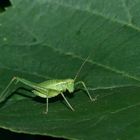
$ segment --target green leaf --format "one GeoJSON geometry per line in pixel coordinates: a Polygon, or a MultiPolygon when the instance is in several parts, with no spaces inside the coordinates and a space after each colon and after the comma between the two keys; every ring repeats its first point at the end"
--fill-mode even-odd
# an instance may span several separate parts
{"type": "Polygon", "coordinates": [[[70,111],[61,97],[51,98],[49,104],[49,113],[46,115],[42,114],[45,109],[45,101],[39,98],[35,98],[28,88],[23,85],[20,86],[28,89],[17,89],[14,93],[4,104],[1,104],[0,113],[0,127],[6,129],[16,132],[31,134],[47,135],[55,137],[61,137],[69,139],[88,139],[106,140],[110,139],[115,140],[125,139],[130,140],[135,140],[140,139],[140,115],[139,111],[140,99],[140,90],[139,86],[140,78],[140,68],[139,64],[140,60],[140,20],[139,16],[140,0],[131,1],[127,0],[106,0],[102,1],[94,0],[83,0],[79,1],[69,0],[38,0],[34,1],[26,0],[12,0],[12,7],[7,9],[8,10],[0,15],[0,88],[0,92],[4,89],[13,76],[19,76],[35,82],[41,82],[50,79],[74,78],[79,68],[87,56],[90,56],[88,61],[82,70],[77,80],[83,80],[88,87],[92,96],[99,95],[97,102],[90,102],[83,90],[76,90],[72,97],[67,96],[67,98],[76,110],[75,112],[70,111]]]}

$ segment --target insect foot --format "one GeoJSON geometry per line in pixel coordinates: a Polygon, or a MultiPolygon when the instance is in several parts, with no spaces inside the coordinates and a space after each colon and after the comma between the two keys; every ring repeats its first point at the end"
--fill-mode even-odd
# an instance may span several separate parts
{"type": "Polygon", "coordinates": [[[48,111],[43,111],[43,114],[47,115],[48,113],[48,111]]]}
{"type": "Polygon", "coordinates": [[[96,101],[98,96],[100,95],[96,95],[95,97],[90,100],[92,101],[96,101]]]}

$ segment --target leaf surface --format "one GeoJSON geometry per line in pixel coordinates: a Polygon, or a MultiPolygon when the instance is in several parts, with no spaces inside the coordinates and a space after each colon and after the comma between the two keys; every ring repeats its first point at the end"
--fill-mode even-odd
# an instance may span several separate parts
{"type": "Polygon", "coordinates": [[[55,79],[74,78],[80,66],[89,54],[89,59],[80,74],[77,80],[83,80],[88,87],[92,95],[99,95],[97,102],[91,102],[82,90],[75,91],[73,97],[66,96],[75,109],[75,113],[70,111],[61,97],[50,99],[49,106],[49,112],[47,116],[42,113],[45,109],[45,101],[40,99],[35,98],[28,88],[21,84],[20,86],[29,90],[17,89],[14,93],[5,103],[1,105],[0,112],[0,127],[6,129],[17,132],[32,134],[48,135],[58,137],[63,137],[69,139],[88,139],[108,140],[110,137],[115,140],[118,139],[136,140],[140,138],[139,129],[140,131],[140,117],[139,108],[140,90],[139,86],[140,76],[139,69],[140,55],[140,21],[138,15],[140,2],[137,0],[133,1],[125,0],[107,0],[103,1],[91,0],[86,1],[84,0],[79,1],[69,0],[37,0],[32,2],[28,0],[12,0],[12,7],[7,9],[7,11],[0,14],[0,88],[0,92],[4,89],[13,76],[19,76],[34,82],[41,82],[50,79],[55,79]]]}

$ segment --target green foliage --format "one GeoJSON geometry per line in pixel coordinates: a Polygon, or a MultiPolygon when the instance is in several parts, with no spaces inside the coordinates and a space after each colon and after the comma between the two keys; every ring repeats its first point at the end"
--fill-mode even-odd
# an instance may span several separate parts
{"type": "Polygon", "coordinates": [[[73,78],[84,59],[90,54],[90,58],[83,69],[78,79],[84,81],[90,89],[91,94],[99,94],[98,100],[92,104],[84,92],[80,90],[75,92],[72,98],[67,97],[76,110],[75,113],[68,109],[63,100],[59,97],[51,100],[49,104],[49,112],[47,116],[41,111],[45,109],[45,101],[43,100],[34,98],[31,92],[23,89],[17,90],[14,95],[9,98],[5,104],[2,104],[0,110],[0,127],[6,129],[16,132],[21,132],[31,134],[47,135],[57,137],[62,137],[70,139],[106,140],[110,139],[115,140],[125,139],[130,140],[135,140],[140,139],[140,115],[139,110],[140,106],[140,90],[139,86],[140,78],[140,47],[140,20],[139,16],[140,0],[131,1],[127,0],[106,0],[102,1],[94,0],[83,0],[79,1],[71,0],[37,0],[33,1],[27,0],[12,0],[12,7],[8,8],[7,11],[0,14],[0,91],[2,91],[12,77],[17,76],[22,77],[35,82],[40,82],[49,79],[54,79],[73,78]]]}

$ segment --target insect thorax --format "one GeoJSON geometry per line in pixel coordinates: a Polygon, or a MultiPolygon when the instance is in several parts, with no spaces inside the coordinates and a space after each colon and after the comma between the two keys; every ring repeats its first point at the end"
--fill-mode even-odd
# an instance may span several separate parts
{"type": "Polygon", "coordinates": [[[66,83],[66,88],[71,94],[74,90],[74,80],[72,79],[68,79],[68,81],[66,83]]]}

